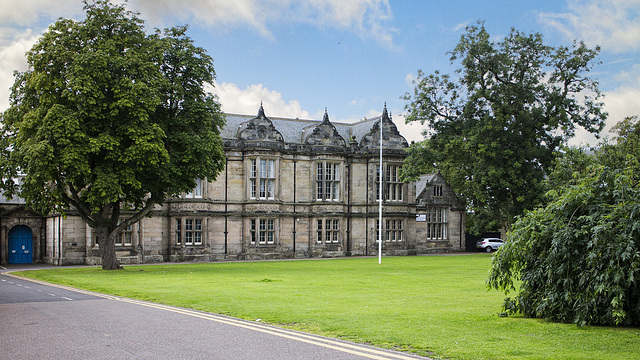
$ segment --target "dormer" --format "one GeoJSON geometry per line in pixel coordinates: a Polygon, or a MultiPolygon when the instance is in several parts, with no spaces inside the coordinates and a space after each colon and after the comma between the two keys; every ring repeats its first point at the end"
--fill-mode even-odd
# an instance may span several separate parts
{"type": "Polygon", "coordinates": [[[261,103],[257,117],[239,125],[237,138],[240,140],[259,141],[265,141],[284,142],[282,134],[277,130],[270,119],[265,114],[261,103]]]}
{"type": "Polygon", "coordinates": [[[385,104],[384,110],[380,120],[376,122],[368,133],[361,139],[360,146],[364,149],[378,149],[380,146],[380,122],[382,122],[383,149],[403,150],[408,147],[408,143],[404,137],[399,132],[396,126],[392,121],[389,115],[385,104]]]}
{"type": "Polygon", "coordinates": [[[323,120],[320,124],[314,127],[312,132],[304,139],[304,143],[308,145],[315,146],[346,147],[346,143],[343,137],[339,135],[334,125],[329,121],[329,117],[326,108],[323,119],[323,120]]]}

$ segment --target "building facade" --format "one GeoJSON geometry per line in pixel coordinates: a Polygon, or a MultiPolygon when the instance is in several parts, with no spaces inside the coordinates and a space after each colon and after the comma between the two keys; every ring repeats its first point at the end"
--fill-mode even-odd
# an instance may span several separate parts
{"type": "MultiPolygon", "coordinates": [[[[266,117],[262,105],[256,116],[226,114],[227,123],[221,131],[226,155],[226,166],[215,180],[198,179],[196,188],[155,208],[152,215],[125,229],[116,242],[117,254],[121,264],[158,262],[243,260],[376,255],[378,250],[378,197],[381,190],[383,199],[382,247],[384,255],[411,255],[440,251],[460,251],[464,243],[464,207],[439,174],[423,176],[418,182],[406,183],[400,181],[399,172],[406,155],[407,141],[400,135],[385,108],[381,116],[350,124],[332,123],[326,111],[322,121],[266,117]],[[382,126],[382,181],[380,181],[380,122],[382,126]]],[[[13,254],[30,247],[31,261],[55,264],[99,264],[99,251],[91,229],[70,209],[64,217],[59,215],[44,217],[25,211],[22,205],[4,200],[0,206],[0,263],[30,262],[26,253],[20,261],[13,254]]]]}

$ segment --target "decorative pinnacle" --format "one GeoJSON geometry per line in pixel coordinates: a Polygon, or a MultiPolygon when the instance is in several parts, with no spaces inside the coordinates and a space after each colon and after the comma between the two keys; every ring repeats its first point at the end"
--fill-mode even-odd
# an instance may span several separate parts
{"type": "Polygon", "coordinates": [[[329,122],[329,118],[328,114],[327,107],[325,107],[325,110],[323,118],[323,123],[326,122],[328,123],[329,122]]]}
{"type": "Polygon", "coordinates": [[[263,104],[261,99],[261,101],[259,111],[257,117],[266,117],[264,113],[263,104]]]}

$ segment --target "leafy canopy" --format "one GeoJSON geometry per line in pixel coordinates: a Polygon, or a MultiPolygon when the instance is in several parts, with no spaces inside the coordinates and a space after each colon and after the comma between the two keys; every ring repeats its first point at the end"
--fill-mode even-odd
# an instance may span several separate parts
{"type": "Polygon", "coordinates": [[[22,196],[30,207],[45,214],[72,208],[93,228],[107,228],[109,237],[146,215],[156,204],[160,204],[168,197],[193,188],[197,178],[214,179],[223,166],[224,156],[219,130],[225,120],[214,97],[203,89],[205,84],[213,85],[214,75],[213,61],[204,49],[195,46],[186,33],[187,27],[171,28],[148,35],[144,32],[143,21],[122,5],[115,5],[107,1],[85,2],[86,20],[61,19],[51,26],[26,55],[30,70],[16,74],[10,100],[11,106],[2,116],[0,172],[6,194],[22,196]],[[119,224],[122,208],[134,213],[119,224]],[[15,180],[23,176],[22,184],[15,180]]]}
{"type": "Polygon", "coordinates": [[[574,149],[565,153],[551,177],[557,188],[548,193],[548,204],[526,214],[515,223],[507,241],[493,259],[488,287],[508,292],[516,291],[515,282],[521,282],[514,299],[505,299],[505,310],[510,313],[521,313],[529,316],[579,324],[624,325],[640,326],[640,182],[640,125],[635,118],[627,118],[613,129],[618,132],[617,144],[605,143],[591,155],[574,149]]]}
{"type": "Polygon", "coordinates": [[[555,151],[573,135],[577,125],[597,134],[603,126],[606,114],[602,112],[597,83],[586,76],[599,50],[588,49],[583,43],[575,43],[570,47],[554,48],[544,44],[540,34],[525,34],[513,29],[501,42],[492,41],[483,24],[468,27],[454,50],[450,52],[452,62],[459,65],[455,77],[437,72],[427,76],[419,70],[413,94],[406,93],[407,122],[417,121],[431,125],[424,141],[411,146],[403,171],[403,179],[412,179],[422,173],[440,171],[448,180],[456,192],[466,200],[470,214],[468,224],[472,232],[508,228],[514,217],[540,204],[544,191],[543,181],[553,161],[555,151]]]}

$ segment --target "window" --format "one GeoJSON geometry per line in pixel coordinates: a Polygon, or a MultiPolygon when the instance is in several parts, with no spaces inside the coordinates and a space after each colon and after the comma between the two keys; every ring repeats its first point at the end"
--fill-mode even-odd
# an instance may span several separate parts
{"type": "Polygon", "coordinates": [[[176,244],[181,246],[184,242],[184,245],[202,245],[203,233],[202,219],[176,219],[176,244]]]}
{"type": "Polygon", "coordinates": [[[447,239],[447,209],[440,207],[436,207],[432,208],[427,208],[427,239],[447,239]]]}
{"type": "MultiPolygon", "coordinates": [[[[383,165],[383,198],[388,201],[403,201],[403,194],[404,184],[400,180],[399,173],[400,169],[400,165],[383,165]]],[[[379,199],[380,179],[380,168],[378,164],[376,168],[376,199],[379,199]]]]}
{"type": "Polygon", "coordinates": [[[339,243],[340,221],[337,219],[318,219],[317,222],[317,244],[335,244],[339,243]]]}
{"type": "MultiPolygon", "coordinates": [[[[132,246],[132,241],[133,227],[134,226],[130,225],[123,229],[119,235],[115,240],[115,245],[118,246],[132,246]]],[[[121,224],[122,220],[120,220],[121,224]]]]}
{"type": "Polygon", "coordinates": [[[263,159],[257,158],[250,160],[250,172],[249,176],[250,180],[250,198],[255,199],[274,199],[275,195],[274,191],[275,187],[275,160],[271,159],[263,159]]]}
{"type": "Polygon", "coordinates": [[[340,193],[340,163],[322,162],[318,162],[316,165],[316,200],[334,201],[338,201],[340,193]]]}
{"type": "Polygon", "coordinates": [[[187,199],[188,198],[202,198],[203,196],[203,184],[207,182],[202,182],[202,179],[197,179],[195,180],[196,184],[195,188],[190,192],[186,194],[187,199]]]}
{"type": "MultiPolygon", "coordinates": [[[[382,230],[384,239],[385,242],[389,242],[398,243],[404,241],[403,224],[403,220],[393,219],[390,219],[383,221],[384,227],[382,230]]],[[[376,241],[379,241],[379,231],[378,233],[379,225],[379,220],[376,220],[376,241]]]]}
{"type": "Polygon", "coordinates": [[[181,228],[182,219],[176,219],[176,243],[177,245],[181,245],[182,243],[182,226],[181,228]]]}
{"type": "Polygon", "coordinates": [[[443,196],[443,187],[441,186],[434,186],[433,189],[433,196],[435,197],[439,197],[443,196]]]}
{"type": "Polygon", "coordinates": [[[255,244],[257,243],[262,245],[267,244],[275,244],[275,220],[271,219],[250,219],[250,228],[251,244],[255,244]]]}

